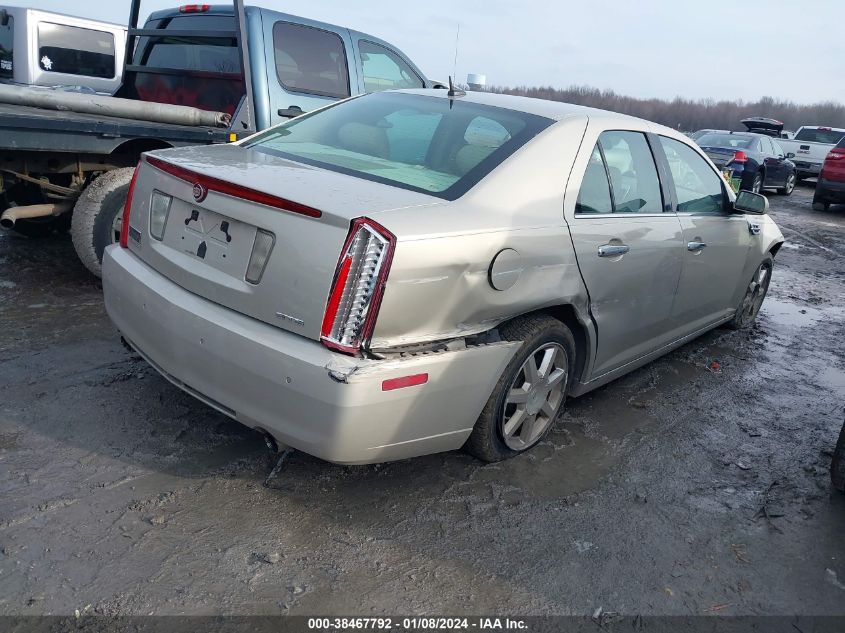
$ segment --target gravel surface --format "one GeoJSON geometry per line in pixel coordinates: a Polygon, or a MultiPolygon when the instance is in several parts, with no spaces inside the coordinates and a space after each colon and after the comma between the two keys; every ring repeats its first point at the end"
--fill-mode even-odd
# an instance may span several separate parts
{"type": "Polygon", "coordinates": [[[8,233],[0,235],[0,576],[0,614],[315,614],[434,613],[591,614],[598,610],[628,614],[845,614],[845,495],[830,492],[829,461],[842,422],[845,387],[845,206],[823,213],[810,210],[812,190],[802,186],[790,199],[771,195],[772,211],[788,240],[777,257],[771,291],[755,328],[740,333],[717,329],[656,362],[581,399],[573,401],[547,441],[531,453],[505,463],[485,465],[459,452],[376,466],[340,468],[297,452],[268,480],[276,462],[261,437],[180,392],[124,348],[103,310],[100,287],[75,258],[68,235],[33,241],[8,233]]]}

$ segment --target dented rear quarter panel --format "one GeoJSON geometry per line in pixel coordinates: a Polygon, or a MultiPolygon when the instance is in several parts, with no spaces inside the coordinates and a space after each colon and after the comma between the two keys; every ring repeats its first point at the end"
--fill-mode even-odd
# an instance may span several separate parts
{"type": "Polygon", "coordinates": [[[587,294],[577,266],[568,227],[563,214],[564,193],[571,166],[586,129],[587,116],[577,115],[559,120],[504,162],[468,193],[453,202],[420,209],[396,210],[373,216],[398,237],[397,245],[371,345],[374,352],[394,347],[461,337],[484,332],[515,316],[549,306],[571,304],[588,323],[587,294]],[[513,286],[503,291],[492,288],[489,279],[491,265],[497,254],[507,247],[520,253],[519,277],[513,286]]]}

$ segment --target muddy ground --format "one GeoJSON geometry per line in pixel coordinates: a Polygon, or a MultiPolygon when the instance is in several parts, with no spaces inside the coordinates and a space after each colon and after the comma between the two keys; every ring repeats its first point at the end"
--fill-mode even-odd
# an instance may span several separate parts
{"type": "Polygon", "coordinates": [[[845,206],[821,214],[810,209],[811,189],[802,187],[789,199],[771,195],[772,212],[789,240],[777,258],[773,286],[756,328],[745,332],[715,331],[627,377],[572,403],[548,440],[527,456],[489,466],[457,452],[379,466],[340,468],[297,453],[265,487],[274,462],[261,437],[180,392],[124,349],[103,310],[100,285],[77,262],[67,235],[34,242],[5,232],[0,242],[0,614],[207,614],[440,613],[589,614],[599,607],[626,614],[845,614],[845,496],[831,493],[828,469],[845,402],[845,206]]]}

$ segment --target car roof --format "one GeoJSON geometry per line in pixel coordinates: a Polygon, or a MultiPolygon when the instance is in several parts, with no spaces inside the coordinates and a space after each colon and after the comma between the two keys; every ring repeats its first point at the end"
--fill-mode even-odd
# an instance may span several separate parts
{"type": "MultiPolygon", "coordinates": [[[[648,126],[660,128],[661,133],[665,131],[675,138],[684,136],[675,130],[637,117],[600,109],[563,102],[520,96],[486,92],[468,91],[463,95],[454,98],[463,101],[504,108],[543,117],[557,121],[572,118],[588,118],[592,120],[601,120],[605,123],[617,123],[621,125],[636,123],[640,126],[648,126]]],[[[448,98],[448,91],[444,89],[414,89],[410,90],[399,90],[393,92],[448,98]]]]}

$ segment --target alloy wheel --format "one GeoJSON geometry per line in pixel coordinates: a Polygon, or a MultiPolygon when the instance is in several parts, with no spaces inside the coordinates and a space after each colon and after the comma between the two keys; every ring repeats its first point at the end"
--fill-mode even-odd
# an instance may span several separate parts
{"type": "Polygon", "coordinates": [[[505,444],[512,450],[523,451],[530,447],[538,441],[554,421],[565,398],[565,391],[568,380],[568,358],[565,350],[559,343],[548,343],[538,348],[528,357],[520,368],[508,390],[500,423],[500,431],[505,444]]]}
{"type": "Polygon", "coordinates": [[[770,279],[771,268],[767,263],[763,263],[757,270],[750,283],[743,301],[740,314],[740,320],[743,325],[754,320],[759,312],[766,295],[770,279]]]}
{"type": "Polygon", "coordinates": [[[754,178],[751,191],[754,193],[759,194],[762,188],[762,176],[759,172],[754,178]]]}
{"type": "Polygon", "coordinates": [[[796,183],[796,177],[794,173],[791,173],[788,177],[785,186],[785,191],[787,195],[791,194],[794,190],[796,183]]]}

